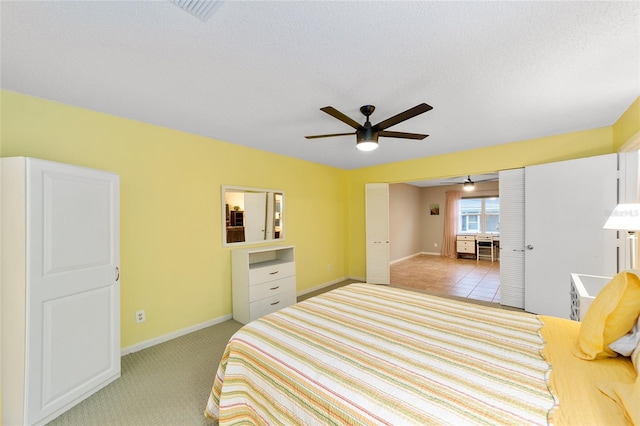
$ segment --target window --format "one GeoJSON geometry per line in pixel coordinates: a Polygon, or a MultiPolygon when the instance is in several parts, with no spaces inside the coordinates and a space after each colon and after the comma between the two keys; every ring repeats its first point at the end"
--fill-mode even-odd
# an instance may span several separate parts
{"type": "Polygon", "coordinates": [[[462,198],[459,203],[459,215],[460,219],[459,224],[461,233],[490,233],[499,234],[499,197],[491,197],[489,198],[462,198]]]}

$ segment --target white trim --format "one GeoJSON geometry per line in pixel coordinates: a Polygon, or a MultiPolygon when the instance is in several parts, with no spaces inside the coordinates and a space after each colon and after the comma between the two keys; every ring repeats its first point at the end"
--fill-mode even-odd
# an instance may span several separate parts
{"type": "Polygon", "coordinates": [[[188,327],[151,339],[126,347],[121,349],[121,356],[123,356],[166,342],[175,338],[183,336],[210,326],[212,326],[232,319],[232,315],[228,314],[208,321],[188,327]]]}
{"type": "Polygon", "coordinates": [[[352,280],[357,281],[366,282],[365,277],[347,276],[349,277],[344,277],[333,280],[329,282],[324,283],[309,289],[304,290],[297,293],[297,297],[299,297],[322,289],[341,282],[347,280],[352,280]]]}
{"type": "Polygon", "coordinates": [[[297,293],[297,297],[305,295],[332,285],[344,281],[348,279],[350,279],[346,277],[342,277],[319,285],[312,288],[301,291],[297,293]]]}
{"type": "Polygon", "coordinates": [[[408,256],[394,260],[390,262],[390,265],[392,265],[399,262],[418,256],[422,253],[418,252],[408,256]]]}
{"type": "Polygon", "coordinates": [[[420,254],[424,255],[441,256],[441,253],[439,252],[421,252],[420,254]]]}

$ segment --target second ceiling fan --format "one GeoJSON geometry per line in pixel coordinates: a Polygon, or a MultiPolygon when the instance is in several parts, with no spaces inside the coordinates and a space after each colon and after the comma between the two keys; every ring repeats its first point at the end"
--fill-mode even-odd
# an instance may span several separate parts
{"type": "Polygon", "coordinates": [[[472,180],[469,174],[465,180],[461,182],[459,181],[443,181],[439,183],[442,185],[450,185],[463,184],[463,191],[473,191],[476,183],[495,181],[498,180],[498,176],[488,175],[480,175],[480,177],[485,177],[487,178],[482,178],[478,180],[472,180]]]}
{"type": "Polygon", "coordinates": [[[389,137],[422,140],[429,135],[412,133],[389,131],[386,129],[432,109],[430,105],[423,103],[416,106],[376,124],[372,125],[369,120],[370,115],[374,112],[376,106],[370,105],[361,106],[360,110],[366,118],[364,125],[362,125],[331,106],[319,108],[324,112],[345,123],[355,129],[355,132],[306,136],[307,139],[341,136],[355,134],[356,136],[356,148],[365,151],[370,151],[378,147],[378,137],[389,137]]]}

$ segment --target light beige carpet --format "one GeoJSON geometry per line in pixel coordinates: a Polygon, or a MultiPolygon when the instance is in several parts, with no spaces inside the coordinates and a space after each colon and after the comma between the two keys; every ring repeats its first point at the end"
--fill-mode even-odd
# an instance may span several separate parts
{"type": "Polygon", "coordinates": [[[122,425],[126,426],[165,425],[216,425],[215,421],[205,418],[203,413],[212,386],[215,373],[227,342],[230,338],[243,324],[230,320],[123,357],[121,377],[50,423],[57,426],[70,425],[122,425]]]}
{"type": "MultiPolygon", "coordinates": [[[[150,425],[159,426],[168,425],[177,426],[192,425],[212,426],[218,423],[204,417],[204,410],[211,388],[216,370],[228,340],[243,324],[230,320],[126,356],[122,358],[122,376],[117,380],[49,423],[53,426],[79,426],[102,425],[143,426],[150,425]]],[[[348,280],[299,297],[300,301],[332,289],[358,281],[348,280]]],[[[456,299],[499,308],[499,304],[448,296],[456,299]]]]}

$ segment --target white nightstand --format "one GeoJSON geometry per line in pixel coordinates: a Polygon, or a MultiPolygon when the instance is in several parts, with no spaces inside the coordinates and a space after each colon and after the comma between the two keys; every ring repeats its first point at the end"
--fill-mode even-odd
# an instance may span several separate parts
{"type": "Polygon", "coordinates": [[[571,320],[582,321],[587,311],[593,300],[600,290],[610,281],[612,277],[601,276],[571,273],[571,320]]]}

